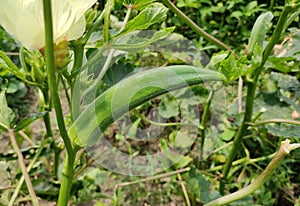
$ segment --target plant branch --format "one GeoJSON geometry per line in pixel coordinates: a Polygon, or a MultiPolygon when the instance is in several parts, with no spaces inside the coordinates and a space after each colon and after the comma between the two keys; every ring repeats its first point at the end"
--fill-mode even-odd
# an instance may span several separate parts
{"type": "Polygon", "coordinates": [[[198,129],[199,129],[199,126],[195,124],[189,123],[173,122],[168,123],[158,122],[151,120],[146,117],[142,114],[133,111],[135,115],[136,115],[143,120],[147,122],[156,126],[166,127],[181,126],[185,126],[194,127],[198,129]]]}
{"type": "MultiPolygon", "coordinates": [[[[27,172],[29,173],[35,163],[43,150],[45,145],[45,144],[50,140],[45,138],[41,143],[38,150],[37,151],[34,157],[29,164],[27,168],[27,172]]],[[[26,176],[22,175],[15,189],[8,206],[13,206],[17,198],[22,186],[26,176]]],[[[22,134],[24,133],[20,131],[19,133],[22,134]]],[[[24,137],[26,136],[25,134],[24,137]]]]}
{"type": "Polygon", "coordinates": [[[276,123],[284,123],[289,124],[296,125],[300,126],[300,121],[295,120],[281,119],[268,119],[260,121],[253,123],[249,123],[249,125],[254,126],[258,126],[267,124],[276,123]]]}
{"type": "Polygon", "coordinates": [[[158,175],[157,175],[150,177],[149,177],[142,179],[130,182],[128,182],[117,184],[116,183],[115,188],[127,186],[131,185],[145,182],[155,180],[164,178],[178,174],[190,171],[190,167],[186,168],[170,172],[158,175]]]}
{"type": "Polygon", "coordinates": [[[16,140],[16,138],[12,129],[7,129],[15,152],[17,153],[19,164],[20,167],[24,178],[27,185],[28,190],[31,197],[32,204],[35,206],[39,206],[39,203],[36,195],[31,181],[25,165],[24,158],[16,140]]]}
{"type": "Polygon", "coordinates": [[[184,196],[186,200],[186,204],[187,206],[191,206],[190,200],[188,194],[184,183],[180,174],[178,172],[177,176],[181,186],[184,196]]]}
{"type": "Polygon", "coordinates": [[[169,0],[162,0],[167,6],[170,9],[181,19],[192,29],[198,34],[202,36],[208,41],[216,45],[221,48],[226,50],[230,52],[238,59],[238,57],[232,49],[227,45],[218,39],[214,37],[205,31],[201,28],[187,16],[179,9],[169,0]]]}
{"type": "Polygon", "coordinates": [[[226,204],[243,198],[251,194],[252,193],[265,183],[267,179],[271,176],[274,171],[280,164],[284,157],[292,150],[300,147],[300,144],[290,144],[290,140],[286,139],[285,141],[281,142],[281,145],[278,151],[272,160],[262,173],[255,179],[256,180],[246,187],[238,191],[228,195],[221,197],[206,204],[203,206],[217,206],[226,204]]]}
{"type": "MultiPolygon", "coordinates": [[[[244,157],[233,162],[232,165],[232,166],[236,166],[243,163],[247,162],[247,164],[254,164],[254,163],[270,159],[274,157],[276,153],[272,153],[272,154],[265,156],[257,158],[251,159],[250,159],[246,157],[244,157]]],[[[224,166],[222,165],[218,165],[220,166],[217,166],[207,170],[208,171],[215,171],[222,170],[224,166]]]]}

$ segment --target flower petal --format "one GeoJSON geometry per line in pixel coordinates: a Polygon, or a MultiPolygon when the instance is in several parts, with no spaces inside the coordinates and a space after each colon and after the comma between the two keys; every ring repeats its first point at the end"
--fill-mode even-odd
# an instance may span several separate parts
{"type": "Polygon", "coordinates": [[[12,1],[0,0],[1,7],[0,8],[0,22],[4,29],[16,39],[22,43],[26,48],[35,49],[39,47],[44,41],[43,32],[44,31],[43,24],[41,25],[43,21],[43,14],[42,5],[41,1],[37,1],[27,0],[28,1],[16,0],[12,1]]]}
{"type": "MultiPolygon", "coordinates": [[[[0,23],[7,32],[12,35],[12,37],[19,41],[25,48],[33,50],[42,48],[45,44],[44,35],[45,37],[43,10],[43,5],[41,0],[0,0],[0,23]]],[[[97,0],[52,0],[53,37],[55,43],[59,43],[62,39],[73,40],[77,39],[85,32],[85,19],[84,14],[97,0]]]]}

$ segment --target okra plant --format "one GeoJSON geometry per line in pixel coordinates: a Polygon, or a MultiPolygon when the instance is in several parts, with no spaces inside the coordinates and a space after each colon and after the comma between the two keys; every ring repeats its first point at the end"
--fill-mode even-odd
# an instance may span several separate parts
{"type": "MultiPolygon", "coordinates": [[[[41,198],[36,192],[30,172],[36,161],[47,150],[45,145],[50,144],[54,155],[52,176],[60,185],[56,204],[60,206],[68,205],[74,194],[72,188],[76,179],[89,166],[89,162],[82,164],[83,153],[93,156],[94,160],[103,167],[117,173],[140,176],[153,175],[163,170],[190,165],[188,169],[181,171],[192,173],[217,171],[219,166],[208,167],[205,152],[212,131],[208,124],[212,118],[218,93],[223,88],[238,81],[239,85],[238,106],[241,120],[229,135],[231,148],[225,159],[219,179],[219,193],[214,197],[209,196],[209,188],[200,185],[200,197],[191,197],[183,188],[186,205],[196,205],[197,200],[206,205],[223,205],[243,198],[251,194],[266,182],[287,154],[300,146],[297,142],[291,144],[289,139],[282,140],[280,148],[263,172],[251,184],[229,195],[226,188],[230,181],[234,165],[241,148],[245,148],[244,141],[256,128],[273,123],[292,125],[296,128],[300,125],[299,120],[262,118],[264,111],[256,111],[255,104],[262,74],[267,73],[280,84],[281,76],[269,72],[270,64],[279,65],[280,58],[289,65],[298,61],[296,53],[300,51],[294,46],[282,44],[278,54],[274,53],[275,49],[286,35],[290,25],[300,14],[300,1],[286,0],[276,21],[272,21],[273,15],[271,11],[261,13],[253,26],[245,54],[241,54],[202,29],[169,0],[107,0],[105,4],[94,0],[23,0],[7,1],[1,0],[0,24],[20,45],[19,56],[21,65],[16,65],[4,51],[0,51],[0,69],[9,72],[28,85],[37,89],[39,95],[40,112],[17,121],[14,112],[8,107],[4,92],[0,93],[0,128],[8,134],[22,172],[8,205],[14,205],[25,180],[33,205],[42,205],[41,198]],[[160,138],[159,143],[162,152],[154,155],[139,156],[131,151],[131,145],[127,140],[129,155],[115,149],[104,137],[111,125],[125,125],[127,120],[131,125],[126,134],[132,139],[145,140],[155,133],[160,138]],[[175,27],[157,26],[167,18],[167,12],[172,12],[198,35],[223,51],[212,55],[209,62],[204,60],[204,55],[196,45],[174,32],[175,27]],[[33,158],[26,167],[23,153],[17,141],[17,136],[31,124],[39,119],[43,120],[45,131],[33,158]],[[171,98],[177,98],[178,110],[157,110],[167,119],[171,117],[178,120],[172,123],[162,119],[150,120],[138,112],[139,108],[165,94],[169,95],[159,104],[167,109],[175,105],[171,98]],[[198,85],[209,88],[203,104],[203,112],[199,112],[199,98],[196,94],[198,85]],[[195,165],[185,153],[198,144],[198,158],[195,165]],[[161,125],[179,129],[167,138],[165,133],[158,129],[161,125]],[[115,20],[114,11],[127,10],[123,21],[115,20]],[[127,113],[135,113],[135,117],[120,121],[127,113]],[[53,121],[57,124],[60,143],[55,136],[55,125],[53,121]],[[69,112],[64,111],[62,104],[66,104],[69,112]],[[152,130],[145,128],[147,124],[153,125],[152,130]],[[51,116],[51,111],[55,111],[55,121],[51,116]],[[63,170],[58,168],[63,158],[63,170]],[[144,130],[138,129],[143,124],[144,130]],[[147,57],[151,63],[147,65],[147,57]]],[[[296,112],[300,112],[298,105],[300,94],[295,90],[293,102],[296,112]]],[[[115,205],[120,204],[117,197],[113,201],[115,205]]],[[[158,118],[156,112],[153,108],[152,115],[158,118]]],[[[125,138],[116,134],[113,138],[125,138]]],[[[197,176],[200,183],[202,174],[197,176]]],[[[298,30],[292,34],[300,35],[298,30]]]]}

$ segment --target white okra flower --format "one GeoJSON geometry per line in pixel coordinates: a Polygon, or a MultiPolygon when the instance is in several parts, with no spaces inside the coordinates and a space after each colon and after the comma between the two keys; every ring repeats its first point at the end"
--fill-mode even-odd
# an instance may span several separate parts
{"type": "MultiPolygon", "coordinates": [[[[0,0],[0,23],[2,27],[26,48],[32,50],[39,50],[45,46],[45,35],[43,11],[43,0],[0,0]]],[[[68,40],[68,41],[77,39],[82,36],[85,30],[85,18],[84,14],[97,0],[52,0],[52,8],[53,30],[54,43],[58,44],[61,40],[68,40]]]]}

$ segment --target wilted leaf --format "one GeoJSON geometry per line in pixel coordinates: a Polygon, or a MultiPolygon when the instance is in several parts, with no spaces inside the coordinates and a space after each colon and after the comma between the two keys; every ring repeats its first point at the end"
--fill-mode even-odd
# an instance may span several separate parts
{"type": "Polygon", "coordinates": [[[269,124],[265,126],[268,130],[268,132],[275,136],[277,136],[287,138],[300,138],[300,126],[295,125],[291,125],[280,123],[269,124]]]}
{"type": "Polygon", "coordinates": [[[255,112],[257,112],[264,108],[267,110],[263,113],[261,117],[264,119],[280,118],[289,119],[293,110],[292,109],[289,104],[285,103],[286,102],[281,101],[276,92],[274,93],[262,93],[258,94],[255,100],[254,107],[255,112]]]}
{"type": "Polygon", "coordinates": [[[270,76],[270,78],[275,84],[278,88],[277,92],[277,96],[283,101],[292,106],[299,112],[300,112],[300,107],[298,103],[298,102],[300,95],[300,83],[297,79],[296,77],[289,75],[272,72],[270,76]]]}
{"type": "Polygon", "coordinates": [[[283,45],[278,45],[276,48],[276,56],[279,57],[291,57],[297,59],[299,62],[300,60],[300,30],[296,30],[298,31],[294,33],[286,38],[282,44],[283,45]]]}

